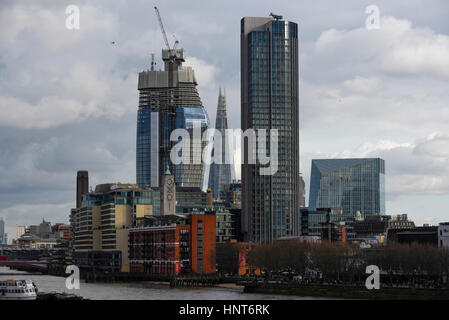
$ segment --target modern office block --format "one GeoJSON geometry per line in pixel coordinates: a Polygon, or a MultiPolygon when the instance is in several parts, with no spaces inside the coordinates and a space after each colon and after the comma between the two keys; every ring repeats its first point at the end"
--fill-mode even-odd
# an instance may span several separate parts
{"type": "Polygon", "coordinates": [[[202,152],[207,142],[201,142],[201,134],[208,128],[208,117],[196,88],[197,84],[192,67],[181,66],[184,61],[184,49],[175,50],[162,50],[162,57],[166,70],[154,70],[153,66],[150,70],[139,73],[138,85],[139,95],[139,106],[137,120],[136,160],[136,172],[137,184],[141,187],[159,187],[164,174],[168,165],[175,178],[176,186],[195,187],[203,188],[204,173],[203,164],[201,160],[202,152]],[[171,162],[170,155],[172,148],[177,142],[170,140],[170,136],[174,129],[186,129],[190,136],[190,162],[176,165],[171,162]],[[193,134],[197,130],[200,134],[199,139],[193,134]]]}
{"type": "Polygon", "coordinates": [[[224,190],[220,192],[220,198],[226,207],[233,208],[241,208],[241,181],[234,181],[227,185],[224,189],[224,190]]]}
{"type": "Polygon", "coordinates": [[[352,226],[354,222],[354,215],[350,214],[344,214],[342,208],[321,208],[313,211],[306,207],[300,209],[301,223],[301,236],[314,236],[321,237],[323,233],[323,229],[328,228],[330,223],[336,226],[345,226],[345,238],[348,239],[355,237],[352,226]]]}
{"type": "Polygon", "coordinates": [[[95,191],[84,194],[81,208],[72,209],[70,218],[72,234],[73,260],[79,267],[88,267],[83,264],[98,256],[99,261],[95,262],[95,267],[99,269],[109,269],[110,264],[102,264],[108,256],[115,267],[110,270],[129,272],[128,253],[128,231],[136,221],[150,215],[160,215],[160,193],[158,189],[140,188],[135,184],[101,184],[96,186],[95,191]],[[120,256],[120,264],[113,262],[120,256]]]}
{"type": "MultiPolygon", "coordinates": [[[[299,115],[298,50],[298,25],[293,22],[284,21],[281,17],[274,15],[270,18],[252,17],[244,17],[241,21],[241,127],[243,131],[250,129],[278,129],[278,171],[272,175],[260,175],[259,169],[264,166],[259,163],[249,165],[248,156],[248,142],[246,138],[243,144],[244,150],[242,158],[242,194],[243,232],[247,241],[268,242],[287,236],[299,236],[299,203],[298,199],[299,179],[299,115]]],[[[267,139],[267,156],[271,156],[269,149],[270,143],[267,139]]]]}
{"type": "MultiPolygon", "coordinates": [[[[220,163],[213,163],[210,165],[209,178],[209,188],[212,190],[213,198],[218,199],[220,195],[228,186],[231,182],[231,162],[230,155],[231,157],[228,138],[226,134],[228,128],[226,106],[226,99],[225,95],[220,88],[219,93],[215,128],[221,136],[220,142],[221,148],[220,163]]],[[[217,150],[213,149],[213,156],[217,158],[217,150]]]]}
{"type": "Polygon", "coordinates": [[[326,159],[312,160],[311,173],[309,205],[309,210],[315,210],[319,208],[342,207],[344,213],[353,214],[360,212],[363,217],[374,215],[385,215],[385,160],[378,158],[363,158],[361,159],[326,159]]]}

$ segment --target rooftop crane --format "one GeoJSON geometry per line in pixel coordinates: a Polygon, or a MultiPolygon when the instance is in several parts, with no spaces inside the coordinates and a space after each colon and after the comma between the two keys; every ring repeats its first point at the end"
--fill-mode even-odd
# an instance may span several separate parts
{"type": "Polygon", "coordinates": [[[282,20],[283,18],[283,16],[272,13],[268,14],[273,17],[275,20],[282,20]]]}
{"type": "Polygon", "coordinates": [[[169,51],[170,55],[174,55],[176,53],[174,53],[176,46],[179,42],[175,39],[176,40],[174,45],[173,48],[170,48],[170,46],[166,33],[162,20],[160,13],[157,7],[155,6],[154,8],[158,19],[163,36],[166,46],[169,51]]]}

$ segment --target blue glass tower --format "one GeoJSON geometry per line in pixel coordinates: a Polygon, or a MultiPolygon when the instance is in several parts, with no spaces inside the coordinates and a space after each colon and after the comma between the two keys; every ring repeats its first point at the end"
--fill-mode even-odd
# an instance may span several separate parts
{"type": "Polygon", "coordinates": [[[159,187],[165,170],[169,166],[170,171],[174,173],[176,186],[203,188],[204,172],[201,156],[206,143],[193,139],[193,127],[198,125],[202,133],[208,128],[208,118],[196,88],[197,84],[192,67],[183,67],[184,57],[184,49],[174,49],[172,50],[162,50],[162,58],[164,62],[164,70],[154,70],[153,64],[150,70],[139,73],[138,89],[139,93],[139,106],[137,120],[136,158],[136,176],[137,184],[141,187],[159,187]],[[173,146],[178,142],[170,141],[171,132],[176,129],[185,129],[190,132],[191,146],[191,163],[183,163],[175,166],[170,159],[170,153],[173,146]],[[199,163],[193,163],[193,157],[200,158],[199,163]]]}
{"type": "MultiPolygon", "coordinates": [[[[278,171],[273,175],[260,175],[260,164],[248,164],[248,144],[245,140],[242,161],[242,227],[246,241],[269,242],[282,237],[299,236],[300,232],[299,209],[299,113],[298,50],[298,25],[293,22],[284,21],[281,16],[274,16],[269,18],[245,17],[241,20],[241,130],[254,129],[278,129],[278,171]]],[[[268,151],[270,142],[266,139],[268,151]]]]}
{"type": "Polygon", "coordinates": [[[385,160],[378,158],[363,158],[361,159],[326,159],[312,160],[309,203],[309,210],[315,210],[318,208],[326,208],[339,207],[343,208],[343,213],[348,214],[354,214],[359,210],[364,217],[372,215],[383,215],[386,213],[385,206],[385,160]]]}

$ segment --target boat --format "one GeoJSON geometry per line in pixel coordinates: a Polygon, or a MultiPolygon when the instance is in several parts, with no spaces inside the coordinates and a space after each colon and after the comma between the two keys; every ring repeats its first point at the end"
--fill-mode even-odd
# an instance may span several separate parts
{"type": "Polygon", "coordinates": [[[0,280],[0,300],[35,300],[37,297],[37,288],[33,281],[29,280],[0,280]]]}

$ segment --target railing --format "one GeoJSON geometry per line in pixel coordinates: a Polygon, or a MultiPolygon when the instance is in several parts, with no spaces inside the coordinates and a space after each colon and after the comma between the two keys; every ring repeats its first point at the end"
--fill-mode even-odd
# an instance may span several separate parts
{"type": "Polygon", "coordinates": [[[48,267],[48,263],[47,262],[35,261],[23,261],[17,260],[19,261],[13,261],[10,260],[6,261],[0,261],[0,266],[10,267],[19,268],[24,268],[31,271],[35,270],[38,271],[46,271],[48,267]]]}

